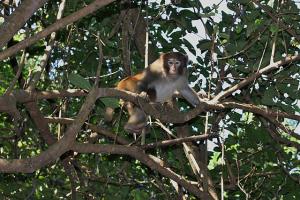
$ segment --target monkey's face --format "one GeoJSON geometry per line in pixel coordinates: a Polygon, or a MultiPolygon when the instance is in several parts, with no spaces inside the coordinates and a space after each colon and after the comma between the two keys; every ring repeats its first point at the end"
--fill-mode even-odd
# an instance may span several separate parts
{"type": "Polygon", "coordinates": [[[177,77],[181,75],[185,75],[187,66],[188,58],[186,55],[179,52],[168,52],[170,53],[165,53],[162,58],[164,63],[164,68],[165,72],[168,76],[176,78],[177,77]]]}
{"type": "Polygon", "coordinates": [[[167,61],[167,66],[168,64],[167,70],[168,68],[168,74],[173,75],[177,75],[178,73],[178,71],[181,66],[181,61],[176,59],[177,58],[169,58],[167,61]]]}

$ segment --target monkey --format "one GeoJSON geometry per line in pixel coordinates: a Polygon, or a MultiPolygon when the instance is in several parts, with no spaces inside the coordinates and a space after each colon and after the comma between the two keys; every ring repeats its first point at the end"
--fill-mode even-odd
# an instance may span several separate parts
{"type": "MultiPolygon", "coordinates": [[[[133,102],[126,101],[123,103],[124,106],[128,112],[129,116],[129,118],[127,122],[124,127],[124,128],[127,132],[134,133],[141,133],[142,129],[146,127],[147,121],[147,116],[143,111],[142,109],[132,103],[133,102]]],[[[138,83],[142,78],[144,76],[142,72],[133,76],[130,76],[123,79],[117,84],[117,89],[122,90],[124,90],[136,93],[140,93],[141,89],[138,87],[138,83]]]]}
{"type": "MultiPolygon", "coordinates": [[[[200,103],[199,97],[195,91],[188,85],[188,71],[187,73],[188,56],[182,53],[178,52],[169,52],[167,53],[162,53],[157,60],[156,60],[141,72],[133,76],[130,76],[123,79],[117,84],[117,89],[122,90],[126,90],[132,92],[139,93],[139,94],[143,92],[147,94],[151,102],[155,102],[164,103],[170,101],[175,93],[178,93],[186,99],[191,105],[196,106],[200,103]]],[[[130,102],[126,102],[124,103],[130,117],[124,127],[127,132],[134,133],[140,133],[146,127],[147,123],[147,115],[142,109],[130,102]]]]}

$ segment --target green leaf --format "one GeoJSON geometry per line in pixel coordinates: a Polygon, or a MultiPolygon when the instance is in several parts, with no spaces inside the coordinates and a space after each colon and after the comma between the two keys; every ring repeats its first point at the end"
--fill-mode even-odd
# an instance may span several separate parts
{"type": "Polygon", "coordinates": [[[273,98],[277,96],[277,93],[275,89],[273,88],[268,88],[265,92],[262,99],[262,103],[266,105],[275,105],[275,101],[274,103],[273,98]]]}
{"type": "Polygon", "coordinates": [[[183,38],[184,44],[193,55],[196,55],[196,51],[192,44],[188,41],[188,40],[184,39],[183,38]]]}
{"type": "Polygon", "coordinates": [[[279,27],[277,25],[271,24],[269,28],[272,33],[273,34],[277,33],[279,31],[279,27]]]}
{"type": "Polygon", "coordinates": [[[204,24],[206,25],[205,26],[207,30],[209,35],[212,35],[214,33],[214,29],[212,25],[208,22],[204,24]]]}
{"type": "Polygon", "coordinates": [[[105,107],[110,107],[114,109],[115,108],[119,107],[119,100],[115,98],[105,97],[106,98],[101,98],[101,101],[104,103],[105,107]]]}
{"type": "Polygon", "coordinates": [[[229,36],[227,33],[220,33],[219,35],[220,39],[224,40],[224,39],[228,41],[230,37],[229,36]]]}
{"type": "Polygon", "coordinates": [[[170,36],[173,42],[175,41],[179,41],[179,40],[183,35],[182,31],[175,31],[177,32],[173,32],[170,36]]]}
{"type": "Polygon", "coordinates": [[[300,107],[296,106],[295,105],[295,110],[296,112],[300,112],[300,107]]]}
{"type": "Polygon", "coordinates": [[[286,93],[290,96],[289,97],[296,100],[297,99],[299,99],[300,95],[298,91],[298,87],[299,83],[297,80],[294,80],[290,79],[290,80],[280,83],[277,84],[277,87],[282,94],[286,93]]]}
{"type": "Polygon", "coordinates": [[[221,153],[219,152],[214,152],[212,157],[211,158],[210,163],[209,161],[208,169],[211,170],[215,168],[215,167],[219,165],[219,161],[218,163],[221,153]]]}
{"type": "Polygon", "coordinates": [[[184,16],[186,20],[187,17],[188,18],[194,20],[198,19],[197,18],[197,15],[193,12],[191,10],[183,9],[185,10],[181,10],[179,13],[180,16],[184,16]]]}
{"type": "Polygon", "coordinates": [[[256,30],[257,26],[254,24],[248,24],[247,27],[247,31],[246,36],[248,37],[256,30]]]}
{"type": "Polygon", "coordinates": [[[263,19],[256,19],[255,22],[256,25],[261,25],[263,23],[263,19]]]}
{"type": "Polygon", "coordinates": [[[211,47],[211,41],[206,39],[202,40],[201,39],[197,45],[197,49],[198,47],[201,51],[205,51],[210,49],[211,47]]]}
{"type": "Polygon", "coordinates": [[[207,18],[215,16],[217,14],[214,12],[211,12],[207,13],[203,13],[197,14],[202,18],[207,18]]]}
{"type": "Polygon", "coordinates": [[[69,76],[69,79],[70,83],[77,87],[81,88],[82,89],[87,89],[87,90],[91,89],[92,86],[90,85],[89,81],[88,81],[81,76],[81,75],[73,73],[72,72],[69,76]]]}
{"type": "Polygon", "coordinates": [[[149,199],[149,196],[145,191],[137,189],[135,191],[134,189],[131,193],[131,197],[132,196],[134,200],[140,200],[149,199]]]}

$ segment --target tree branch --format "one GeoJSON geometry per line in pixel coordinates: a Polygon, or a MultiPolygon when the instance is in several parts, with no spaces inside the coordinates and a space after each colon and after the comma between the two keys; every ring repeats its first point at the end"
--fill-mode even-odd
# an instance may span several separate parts
{"type": "MultiPolygon", "coordinates": [[[[91,130],[109,138],[114,141],[115,141],[120,144],[127,145],[131,144],[130,143],[130,142],[123,138],[117,135],[111,131],[108,130],[102,127],[94,125],[89,123],[85,123],[91,130]]],[[[49,123],[56,123],[67,124],[71,124],[74,120],[75,119],[67,118],[49,117],[48,117],[43,118],[49,123]]]]}
{"type": "Polygon", "coordinates": [[[1,25],[0,30],[0,36],[1,34],[0,41],[0,49],[3,47],[26,22],[41,6],[45,4],[48,0],[27,0],[25,1],[21,1],[21,3],[11,15],[7,17],[3,24],[1,25]]]}
{"type": "MultiPolygon", "coordinates": [[[[164,122],[173,123],[183,123],[188,121],[194,118],[202,112],[212,110],[219,110],[239,108],[244,110],[258,114],[264,116],[281,117],[288,118],[300,121],[300,115],[293,114],[277,111],[273,111],[268,108],[261,108],[255,105],[251,104],[246,104],[235,102],[226,102],[218,103],[214,102],[214,99],[210,101],[203,101],[196,108],[192,109],[187,112],[180,112],[162,105],[158,103],[150,103],[148,99],[135,93],[124,91],[119,90],[111,88],[98,88],[98,98],[105,97],[112,97],[121,98],[131,102],[142,107],[145,112],[150,115],[164,122]]],[[[84,90],[69,89],[71,90],[65,90],[59,91],[55,90],[51,91],[36,92],[32,92],[21,90],[17,90],[11,93],[11,96],[15,98],[16,101],[20,103],[24,103],[37,100],[46,99],[50,99],[68,97],[80,97],[88,95],[84,90]]],[[[5,112],[11,111],[8,106],[10,101],[7,96],[0,96],[0,111],[5,112]]]]}
{"type": "Polygon", "coordinates": [[[218,137],[218,134],[203,134],[201,135],[197,135],[186,137],[179,138],[167,140],[165,140],[153,143],[146,144],[141,146],[142,149],[150,149],[160,147],[164,147],[173,145],[177,145],[181,144],[185,142],[192,142],[201,141],[218,137]]]}
{"type": "Polygon", "coordinates": [[[82,106],[76,118],[72,124],[68,128],[65,134],[62,139],[50,146],[47,150],[36,156],[31,158],[21,159],[0,159],[0,172],[7,173],[16,172],[31,173],[42,167],[47,165],[54,161],[58,158],[64,153],[69,150],[73,143],[79,130],[89,114],[97,98],[98,94],[97,95],[98,90],[92,89],[82,106]]]}
{"type": "Polygon", "coordinates": [[[283,59],[274,63],[272,63],[269,65],[261,69],[255,73],[251,75],[247,78],[243,80],[237,84],[222,92],[217,95],[213,98],[214,101],[218,101],[229,96],[230,95],[234,92],[244,87],[258,78],[262,75],[268,73],[273,70],[278,69],[279,69],[279,67],[290,64],[293,62],[298,61],[300,60],[300,54],[295,56],[290,56],[283,59]]]}
{"type": "Polygon", "coordinates": [[[117,145],[90,144],[83,144],[75,143],[73,147],[72,146],[72,150],[81,153],[107,153],[114,154],[127,155],[132,157],[140,161],[151,169],[157,171],[164,176],[165,176],[175,181],[186,189],[193,194],[199,198],[202,199],[205,197],[204,193],[200,190],[199,190],[197,186],[193,185],[190,181],[186,180],[184,177],[180,176],[165,166],[164,167],[163,161],[158,158],[151,155],[148,155],[143,152],[143,150],[137,147],[129,147],[117,145]]]}
{"type": "Polygon", "coordinates": [[[18,51],[27,47],[33,44],[37,41],[60,29],[65,27],[65,26],[74,22],[97,10],[100,8],[105,6],[114,1],[115,0],[95,0],[95,1],[87,6],[76,12],[75,12],[68,16],[59,20],[58,20],[47,28],[31,37],[25,40],[24,40],[0,53],[0,60],[2,60],[17,53],[18,51]]]}
{"type": "MultiPolygon", "coordinates": [[[[40,64],[40,68],[34,73],[33,77],[28,84],[28,90],[33,90],[40,79],[41,76],[48,63],[52,50],[54,46],[56,36],[56,32],[52,32],[44,53],[42,57],[39,66],[40,64]]],[[[66,0],[62,0],[59,6],[59,7],[56,20],[61,20],[65,7],[66,0]]]]}
{"type": "Polygon", "coordinates": [[[267,13],[267,15],[269,15],[273,21],[277,24],[284,30],[289,33],[292,37],[296,38],[298,42],[300,42],[300,38],[298,34],[292,29],[288,26],[287,27],[286,22],[284,22],[280,21],[278,17],[274,16],[277,14],[274,15],[267,6],[263,5],[257,0],[252,0],[256,5],[260,7],[263,11],[267,13]]]}

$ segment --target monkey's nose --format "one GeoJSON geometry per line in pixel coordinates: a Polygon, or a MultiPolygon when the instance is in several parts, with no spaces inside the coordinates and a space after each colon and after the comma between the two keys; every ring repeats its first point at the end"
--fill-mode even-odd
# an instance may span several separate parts
{"type": "Polygon", "coordinates": [[[176,66],[175,65],[171,65],[170,70],[170,72],[175,73],[176,71],[176,66]]]}

